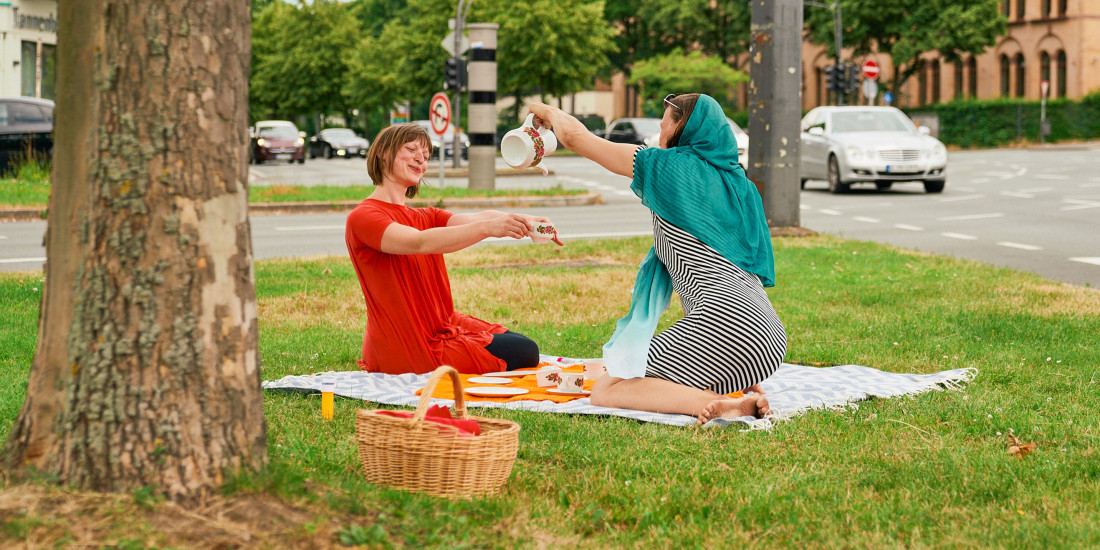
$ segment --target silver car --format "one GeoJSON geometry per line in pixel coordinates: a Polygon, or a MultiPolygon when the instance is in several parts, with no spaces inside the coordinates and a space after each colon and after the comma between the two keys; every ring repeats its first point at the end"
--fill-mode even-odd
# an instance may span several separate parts
{"type": "Polygon", "coordinates": [[[872,183],[880,190],[889,189],[896,181],[922,181],[927,193],[940,193],[945,187],[947,156],[945,145],[929,135],[928,127],[918,127],[898,109],[890,107],[854,106],[826,106],[812,109],[801,121],[801,152],[800,177],[803,188],[807,180],[827,180],[830,192],[845,193],[855,183],[872,183]]]}

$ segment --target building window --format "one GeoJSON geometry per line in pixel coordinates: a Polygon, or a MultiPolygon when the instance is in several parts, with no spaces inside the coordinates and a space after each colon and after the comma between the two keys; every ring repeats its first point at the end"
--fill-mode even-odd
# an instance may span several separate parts
{"type": "Polygon", "coordinates": [[[1064,98],[1067,94],[1067,62],[1064,50],[1060,50],[1056,55],[1056,63],[1057,83],[1056,87],[1057,91],[1057,97],[1064,98]]]}
{"type": "Polygon", "coordinates": [[[976,98],[978,94],[977,62],[975,57],[971,56],[967,62],[967,67],[969,90],[969,97],[976,98]]]}
{"type": "Polygon", "coordinates": [[[964,63],[961,59],[954,63],[954,99],[958,100],[963,98],[964,90],[964,63]]]}
{"type": "Polygon", "coordinates": [[[1003,0],[1002,7],[1002,13],[1006,18],[1009,16],[1010,12],[1010,0],[1003,0]]]}
{"type": "Polygon", "coordinates": [[[1066,14],[1067,8],[1068,0],[1059,0],[1059,15],[1063,16],[1066,14]]]}
{"type": "Polygon", "coordinates": [[[1001,55],[1001,97],[1008,97],[1010,90],[1010,84],[1011,66],[1010,61],[1007,55],[1001,55]]]}
{"type": "Polygon", "coordinates": [[[1018,53],[1015,58],[1014,62],[1016,70],[1016,82],[1015,93],[1016,97],[1024,97],[1026,90],[1026,83],[1025,72],[1026,66],[1023,54],[1022,53],[1018,53]]]}
{"type": "Polygon", "coordinates": [[[38,97],[48,99],[55,99],[56,69],[56,46],[49,44],[41,44],[29,41],[22,41],[20,53],[20,95],[28,97],[38,97]]]}
{"type": "Polygon", "coordinates": [[[1043,18],[1048,18],[1051,16],[1052,0],[1041,0],[1041,13],[1043,18]]]}
{"type": "Polygon", "coordinates": [[[1017,0],[1017,4],[1016,17],[1019,21],[1025,19],[1026,15],[1026,0],[1017,0]]]}
{"type": "Polygon", "coordinates": [[[1043,51],[1041,54],[1041,59],[1040,78],[1041,82],[1047,82],[1049,86],[1051,75],[1051,59],[1048,52],[1043,51]]]}
{"type": "Polygon", "coordinates": [[[919,94],[918,105],[921,106],[928,104],[928,74],[930,67],[928,63],[923,63],[918,72],[918,86],[919,94]]]}
{"type": "Polygon", "coordinates": [[[932,83],[931,98],[932,103],[939,103],[941,100],[941,65],[940,60],[936,59],[931,66],[931,79],[932,83]]]}

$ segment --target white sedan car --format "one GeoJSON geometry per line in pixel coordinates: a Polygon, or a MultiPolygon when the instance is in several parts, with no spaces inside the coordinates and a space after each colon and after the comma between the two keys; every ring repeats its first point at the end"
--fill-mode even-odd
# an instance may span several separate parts
{"type": "Polygon", "coordinates": [[[947,156],[945,145],[929,135],[928,127],[916,127],[904,113],[892,107],[852,106],[826,106],[813,109],[803,117],[801,124],[801,152],[800,175],[802,186],[810,179],[827,180],[830,192],[845,193],[855,183],[872,183],[880,190],[889,189],[893,183],[904,181],[922,181],[927,193],[940,193],[945,187],[947,156]]]}
{"type": "MultiPolygon", "coordinates": [[[[727,117],[728,124],[733,132],[738,149],[738,161],[742,168],[747,168],[747,152],[749,140],[748,134],[735,122],[727,117]]],[[[659,125],[660,119],[652,119],[658,121],[657,133],[649,136],[644,139],[644,143],[650,147],[659,147],[659,125]]]]}

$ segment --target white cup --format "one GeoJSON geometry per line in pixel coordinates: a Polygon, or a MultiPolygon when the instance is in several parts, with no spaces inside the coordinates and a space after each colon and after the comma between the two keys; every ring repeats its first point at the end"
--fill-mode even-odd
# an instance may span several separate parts
{"type": "Polygon", "coordinates": [[[603,359],[592,359],[584,361],[584,375],[585,379],[597,379],[605,374],[606,374],[606,365],[603,359]]]}
{"type": "Polygon", "coordinates": [[[540,368],[536,372],[536,380],[538,387],[549,387],[559,385],[562,379],[562,368],[555,366],[545,366],[540,368]]]}
{"type": "Polygon", "coordinates": [[[535,222],[530,235],[532,242],[541,244],[549,242],[556,234],[557,232],[552,222],[535,222]]]}
{"type": "Polygon", "coordinates": [[[558,384],[558,391],[566,393],[574,393],[578,394],[583,392],[584,388],[584,382],[585,378],[583,373],[564,372],[560,374],[561,380],[558,384]]]}
{"type": "Polygon", "coordinates": [[[543,158],[550,155],[556,150],[557,142],[556,137],[551,130],[544,128],[535,128],[533,123],[534,113],[528,115],[525,121],[519,128],[510,131],[501,139],[500,148],[502,157],[509,166],[516,169],[523,169],[534,166],[539,167],[544,173],[548,172],[540,163],[543,158]]]}

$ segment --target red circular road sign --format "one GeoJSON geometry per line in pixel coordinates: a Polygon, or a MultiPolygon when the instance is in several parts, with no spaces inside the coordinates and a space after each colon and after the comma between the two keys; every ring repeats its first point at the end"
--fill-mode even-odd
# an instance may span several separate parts
{"type": "Polygon", "coordinates": [[[432,129],[437,135],[442,136],[447,130],[451,121],[452,115],[450,101],[444,93],[440,92],[435,94],[430,101],[430,108],[429,117],[432,129]]]}
{"type": "Polygon", "coordinates": [[[862,72],[865,78],[872,80],[876,79],[880,72],[878,64],[872,59],[868,59],[863,63],[862,68],[862,72]]]}

